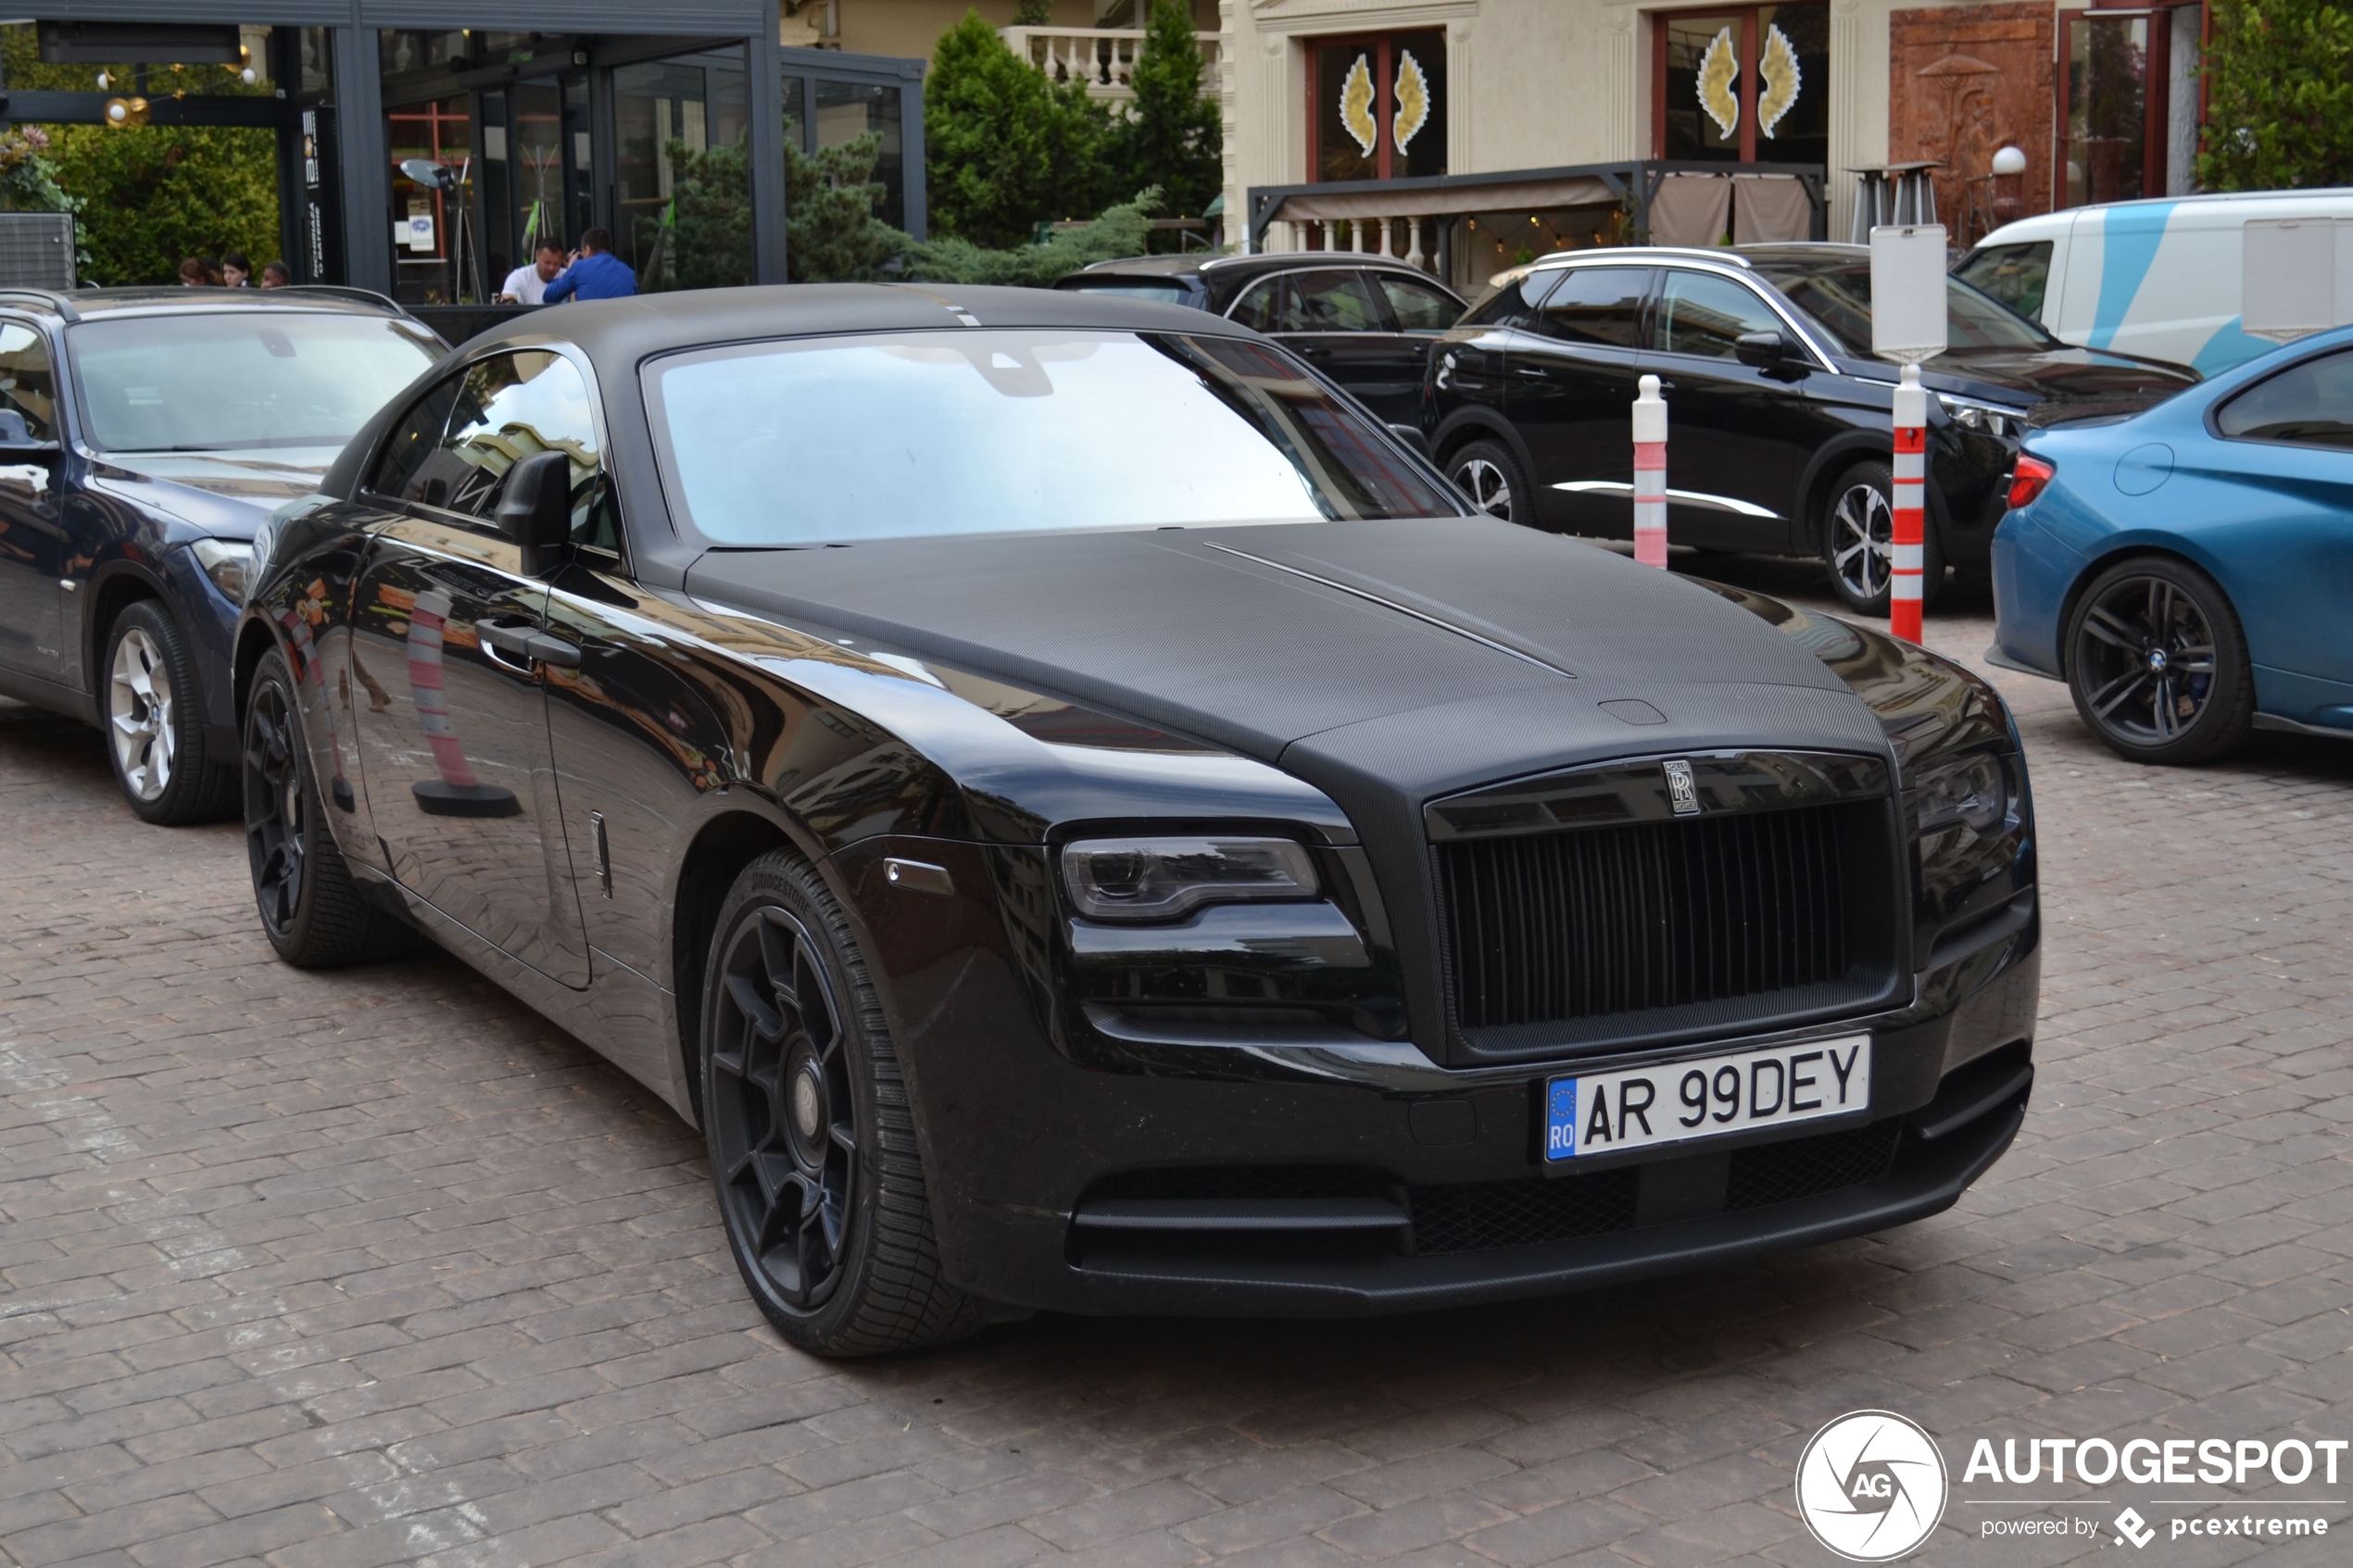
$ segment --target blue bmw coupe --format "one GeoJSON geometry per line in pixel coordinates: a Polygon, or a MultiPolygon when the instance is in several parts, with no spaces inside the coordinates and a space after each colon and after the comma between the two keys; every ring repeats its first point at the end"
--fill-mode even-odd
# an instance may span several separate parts
{"type": "Polygon", "coordinates": [[[2121,756],[2152,763],[2188,763],[2221,755],[2257,728],[2353,738],[2353,327],[2313,335],[2245,363],[2137,415],[2057,425],[2027,438],[1992,550],[1998,625],[1994,662],[2068,682],[2082,721],[2121,756]]]}

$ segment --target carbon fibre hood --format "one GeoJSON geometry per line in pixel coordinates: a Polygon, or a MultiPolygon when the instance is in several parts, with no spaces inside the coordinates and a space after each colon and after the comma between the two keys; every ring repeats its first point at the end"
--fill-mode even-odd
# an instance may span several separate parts
{"type": "Polygon", "coordinates": [[[1885,751],[1877,717],[1818,656],[1741,605],[1704,587],[1570,540],[1477,518],[883,542],[843,548],[714,552],[696,562],[686,585],[696,596],[802,627],[834,629],[1199,738],[1277,765],[1332,792],[1349,809],[1388,816],[1454,787],[1603,757],[1743,744],[1885,751]]]}

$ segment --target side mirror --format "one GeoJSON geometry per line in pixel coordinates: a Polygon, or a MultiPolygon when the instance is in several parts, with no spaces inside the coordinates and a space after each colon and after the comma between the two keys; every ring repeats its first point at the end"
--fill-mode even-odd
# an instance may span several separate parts
{"type": "Polygon", "coordinates": [[[1736,341],[1736,358],[1743,364],[1760,369],[1803,368],[1804,360],[1780,331],[1765,331],[1742,334],[1736,341]]]}
{"type": "Polygon", "coordinates": [[[536,578],[556,567],[571,540],[571,458],[560,451],[547,451],[530,455],[510,467],[494,520],[500,533],[522,547],[522,572],[536,578]]]}
{"type": "Polygon", "coordinates": [[[1402,443],[1425,458],[1430,458],[1431,453],[1425,434],[1416,425],[1392,422],[1388,425],[1389,432],[1402,443]]]}
{"type": "Polygon", "coordinates": [[[37,439],[31,433],[23,413],[14,408],[0,408],[0,458],[21,461],[44,457],[58,450],[56,442],[37,439]]]}

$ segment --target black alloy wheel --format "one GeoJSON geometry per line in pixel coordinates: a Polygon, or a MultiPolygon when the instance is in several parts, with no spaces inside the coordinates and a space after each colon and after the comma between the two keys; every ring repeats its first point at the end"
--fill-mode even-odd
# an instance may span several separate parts
{"type": "Polygon", "coordinates": [[[872,1354],[938,1343],[975,1331],[983,1321],[979,1304],[942,1277],[904,1085],[877,999],[840,907],[807,862],[780,850],[753,862],[737,879],[723,909],[704,987],[702,1113],[717,1195],[732,1252],[756,1301],[782,1336],[799,1347],[827,1355],[872,1354]]]}
{"type": "Polygon", "coordinates": [[[236,771],[208,756],[193,658],[170,611],[154,600],[139,600],[124,608],[108,628],[101,665],[100,715],[108,738],[108,757],[118,786],[135,815],[154,825],[179,826],[229,816],[237,801],[236,771]]]}
{"type": "Polygon", "coordinates": [[[1507,521],[1533,522],[1532,496],[1515,456],[1498,442],[1476,441],[1459,449],[1447,463],[1447,475],[1465,498],[1478,510],[1507,521]]]}
{"type": "MultiPolygon", "coordinates": [[[[1885,617],[1889,612],[1894,552],[1891,469],[1883,462],[1869,461],[1855,464],[1843,473],[1827,493],[1818,531],[1832,589],[1848,610],[1864,616],[1885,617]]],[[[1933,523],[1924,519],[1922,592],[1923,609],[1934,605],[1944,575],[1941,546],[1933,523]]]]}
{"type": "Polygon", "coordinates": [[[2122,562],[2104,572],[2084,591],[2071,614],[2066,646],[2068,683],[2080,717],[2111,749],[2133,760],[2169,764],[2196,762],[2221,755],[2241,743],[2252,729],[2254,699],[2251,666],[2240,623],[2220,586],[2202,571],[2171,558],[2151,557],[2122,562]]]}
{"type": "Polygon", "coordinates": [[[283,654],[272,650],[257,669],[248,696],[243,731],[242,787],[249,863],[258,914],[269,940],[283,960],[301,968],[325,968],[399,956],[409,949],[415,936],[397,919],[362,898],[327,824],[296,716],[296,684],[283,654]]]}

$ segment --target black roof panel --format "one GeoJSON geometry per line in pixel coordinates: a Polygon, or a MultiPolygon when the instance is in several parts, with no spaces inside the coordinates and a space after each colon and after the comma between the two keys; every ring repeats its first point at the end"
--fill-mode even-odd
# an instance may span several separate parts
{"type": "Polygon", "coordinates": [[[1113,295],[1079,295],[1047,289],[918,283],[832,283],[679,291],[612,300],[564,303],[504,322],[475,338],[470,347],[555,337],[576,344],[596,358],[631,362],[665,351],[724,343],[859,332],[953,330],[974,326],[1072,328],[1114,331],[1163,331],[1250,336],[1248,330],[1186,307],[1113,295]]]}

